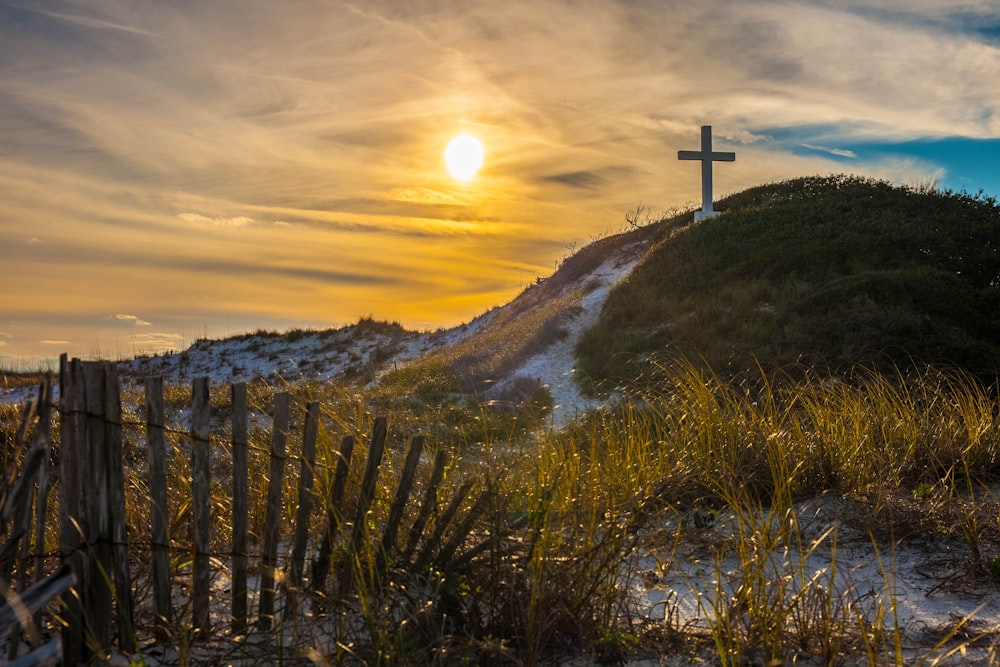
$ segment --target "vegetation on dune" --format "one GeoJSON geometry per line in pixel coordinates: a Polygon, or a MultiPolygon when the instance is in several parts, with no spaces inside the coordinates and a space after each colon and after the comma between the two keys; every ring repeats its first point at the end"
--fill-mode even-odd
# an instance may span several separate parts
{"type": "MultiPolygon", "coordinates": [[[[808,367],[845,375],[859,366],[887,371],[931,363],[960,367],[989,382],[1000,368],[1000,208],[992,197],[901,187],[866,179],[839,176],[801,179],[754,188],[722,200],[717,208],[726,212],[659,241],[629,278],[611,292],[599,323],[584,335],[577,349],[590,390],[607,389],[642,375],[651,359],[701,358],[715,370],[738,375],[760,364],[769,369],[808,367]]],[[[677,218],[655,224],[675,228],[677,218]]]]}

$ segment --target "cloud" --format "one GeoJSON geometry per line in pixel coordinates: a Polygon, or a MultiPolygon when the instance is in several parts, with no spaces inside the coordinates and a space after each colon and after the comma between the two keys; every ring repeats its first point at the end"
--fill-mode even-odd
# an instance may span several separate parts
{"type": "Polygon", "coordinates": [[[151,326],[150,322],[141,319],[137,316],[128,314],[117,314],[109,317],[109,319],[125,322],[135,326],[151,326]]]}
{"type": "Polygon", "coordinates": [[[28,6],[26,11],[31,11],[45,16],[81,26],[101,30],[113,30],[136,34],[151,37],[156,37],[155,33],[131,26],[76,14],[72,14],[49,11],[28,6]]]}
{"type": "Polygon", "coordinates": [[[735,130],[724,131],[718,135],[724,139],[731,142],[742,145],[751,145],[771,142],[771,138],[762,134],[756,134],[746,129],[737,129],[735,130]]]}
{"type": "Polygon", "coordinates": [[[801,144],[801,146],[807,149],[831,154],[835,156],[855,159],[859,156],[853,151],[844,149],[833,148],[811,144],[805,143],[801,144]]]}
{"type": "Polygon", "coordinates": [[[43,339],[39,341],[40,344],[48,346],[63,346],[70,345],[71,341],[67,340],[51,339],[43,339]]]}
{"type": "Polygon", "coordinates": [[[222,217],[211,217],[193,213],[179,213],[178,217],[192,224],[218,227],[235,228],[245,227],[255,223],[253,219],[243,216],[230,217],[226,218],[222,217]]]}

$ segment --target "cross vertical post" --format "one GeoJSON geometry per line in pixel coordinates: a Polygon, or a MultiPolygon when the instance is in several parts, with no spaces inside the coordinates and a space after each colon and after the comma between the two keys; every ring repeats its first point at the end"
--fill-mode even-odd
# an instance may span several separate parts
{"type": "Polygon", "coordinates": [[[701,151],[678,151],[678,160],[699,160],[702,164],[702,209],[694,214],[695,222],[713,216],[717,213],[713,208],[713,180],[712,161],[735,161],[735,152],[712,152],[712,134],[710,125],[703,125],[701,129],[701,151]]]}

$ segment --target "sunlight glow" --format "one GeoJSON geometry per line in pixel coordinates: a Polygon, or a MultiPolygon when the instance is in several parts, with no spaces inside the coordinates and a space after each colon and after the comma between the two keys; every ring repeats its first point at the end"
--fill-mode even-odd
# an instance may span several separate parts
{"type": "Polygon", "coordinates": [[[470,182],[476,175],[483,163],[484,155],[484,149],[482,143],[473,136],[466,134],[461,134],[452,139],[444,152],[446,167],[453,178],[463,182],[470,182]]]}

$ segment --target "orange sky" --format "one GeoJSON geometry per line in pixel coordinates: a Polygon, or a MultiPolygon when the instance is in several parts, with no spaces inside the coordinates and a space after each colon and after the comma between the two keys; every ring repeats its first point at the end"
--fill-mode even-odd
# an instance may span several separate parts
{"type": "Polygon", "coordinates": [[[886,151],[864,154],[846,146],[874,140],[900,142],[956,136],[978,143],[1000,137],[1000,11],[988,0],[962,4],[929,0],[866,2],[777,1],[407,2],[324,3],[219,0],[155,2],[12,0],[0,8],[0,252],[6,282],[0,300],[0,362],[98,354],[115,357],[184,348],[200,336],[218,337],[255,330],[338,326],[368,315],[425,330],[456,325],[510,299],[538,277],[548,275],[572,249],[624,226],[624,214],[641,202],[655,213],[700,199],[699,169],[675,158],[678,149],[698,149],[700,124],[713,124],[717,150],[734,150],[738,161],[715,167],[717,194],[792,176],[848,171],[913,183],[954,177],[949,165],[912,153],[886,151]],[[469,184],[450,178],[442,157],[449,139],[465,131],[485,144],[485,166],[469,184]]]}

